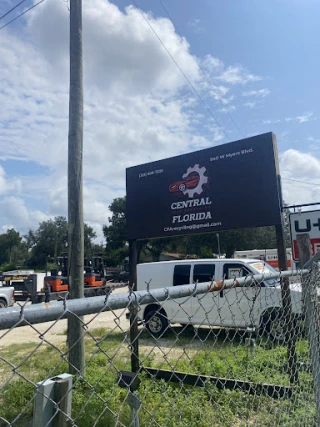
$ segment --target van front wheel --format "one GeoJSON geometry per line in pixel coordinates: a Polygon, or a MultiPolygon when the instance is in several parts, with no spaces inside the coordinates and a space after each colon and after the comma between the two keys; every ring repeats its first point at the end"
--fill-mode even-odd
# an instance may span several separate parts
{"type": "Polygon", "coordinates": [[[2,308],[6,308],[7,306],[7,304],[5,300],[1,298],[0,301],[0,310],[2,308]]]}
{"type": "Polygon", "coordinates": [[[159,310],[152,310],[146,314],[146,327],[151,334],[157,337],[161,337],[166,331],[168,327],[168,321],[166,317],[164,312],[159,310]]]}

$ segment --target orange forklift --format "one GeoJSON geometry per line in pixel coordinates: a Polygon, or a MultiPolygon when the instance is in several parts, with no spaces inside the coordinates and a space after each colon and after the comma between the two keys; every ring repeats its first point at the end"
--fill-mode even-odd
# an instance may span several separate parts
{"type": "MultiPolygon", "coordinates": [[[[106,279],[106,268],[105,268],[102,256],[93,256],[92,259],[88,258],[84,258],[84,293],[86,297],[101,295],[107,294],[110,290],[111,281],[106,279]]],[[[45,276],[44,282],[49,284],[51,288],[51,293],[56,293],[67,292],[69,288],[68,281],[68,257],[65,255],[52,258],[48,257],[47,262],[55,264],[55,268],[50,270],[50,275],[45,276]]]]}

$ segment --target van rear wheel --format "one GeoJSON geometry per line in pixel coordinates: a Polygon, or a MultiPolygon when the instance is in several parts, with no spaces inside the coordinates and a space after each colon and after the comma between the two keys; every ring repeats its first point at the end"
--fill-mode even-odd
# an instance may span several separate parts
{"type": "Polygon", "coordinates": [[[168,328],[169,324],[164,312],[160,309],[158,310],[152,310],[147,313],[146,318],[146,327],[148,330],[153,336],[160,337],[165,333],[168,328]]]}

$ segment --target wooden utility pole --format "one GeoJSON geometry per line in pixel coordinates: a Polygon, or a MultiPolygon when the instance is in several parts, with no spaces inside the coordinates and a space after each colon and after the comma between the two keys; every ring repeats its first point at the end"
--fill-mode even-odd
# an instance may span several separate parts
{"type": "MultiPolygon", "coordinates": [[[[84,236],[83,213],[83,179],[82,175],[83,153],[83,80],[82,57],[82,0],[70,0],[70,80],[69,113],[68,158],[68,263],[69,295],[71,299],[80,298],[84,297],[84,236]]],[[[82,326],[82,319],[71,315],[68,318],[68,342],[69,372],[72,374],[83,373],[85,364],[84,337],[84,332],[82,326]]]]}

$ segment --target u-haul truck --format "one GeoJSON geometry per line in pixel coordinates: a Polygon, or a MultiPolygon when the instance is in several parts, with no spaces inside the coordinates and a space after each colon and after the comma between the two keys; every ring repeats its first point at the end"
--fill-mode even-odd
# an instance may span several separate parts
{"type": "Polygon", "coordinates": [[[320,210],[316,210],[314,211],[306,211],[295,213],[290,213],[290,225],[291,237],[293,249],[293,259],[297,261],[299,260],[299,256],[297,240],[297,236],[300,234],[308,234],[310,238],[311,247],[313,255],[317,253],[320,249],[320,210]]]}
{"type": "MultiPolygon", "coordinates": [[[[274,268],[278,270],[279,269],[277,249],[253,249],[255,250],[239,251],[235,251],[234,256],[236,258],[258,259],[264,261],[270,265],[274,268]]],[[[293,259],[291,247],[286,249],[287,257],[287,261],[288,269],[293,269],[295,266],[293,259]]]]}

